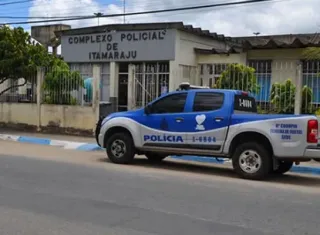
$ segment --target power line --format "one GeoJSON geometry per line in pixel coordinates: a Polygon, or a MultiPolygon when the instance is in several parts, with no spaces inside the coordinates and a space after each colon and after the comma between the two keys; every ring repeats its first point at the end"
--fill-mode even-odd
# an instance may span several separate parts
{"type": "MultiPolygon", "coordinates": [[[[148,14],[155,14],[168,12],[183,11],[202,9],[208,8],[212,8],[225,6],[229,6],[242,5],[256,3],[269,2],[274,1],[276,0],[244,0],[246,1],[233,2],[214,4],[201,5],[199,6],[185,7],[166,9],[158,10],[154,10],[138,12],[125,13],[115,14],[109,14],[101,16],[100,18],[107,18],[129,16],[141,15],[148,14]]],[[[93,15],[89,15],[91,16],[71,16],[63,18],[53,19],[49,17],[45,17],[49,20],[30,21],[14,22],[2,23],[7,25],[14,24],[23,24],[44,23],[55,22],[68,21],[83,20],[97,18],[97,16],[93,15]]],[[[8,18],[4,16],[3,16],[0,18],[8,18]]],[[[26,19],[31,19],[30,17],[26,17],[26,19]]]]}
{"type": "Polygon", "coordinates": [[[20,0],[22,1],[17,1],[2,3],[0,3],[0,6],[10,5],[23,3],[32,2],[35,0],[20,0]]]}
{"type": "MultiPolygon", "coordinates": [[[[61,20],[77,18],[87,17],[91,17],[90,15],[86,15],[70,16],[47,16],[49,17],[41,16],[30,17],[28,16],[23,17],[7,16],[1,16],[0,14],[0,19],[49,19],[47,20],[56,19],[63,19],[61,20]]],[[[91,14],[93,15],[92,18],[96,18],[99,16],[95,16],[95,13],[91,14]]],[[[101,16],[100,17],[101,19],[101,16]]]]}
{"type": "MultiPolygon", "coordinates": [[[[119,12],[123,12],[124,5],[124,1],[112,0],[117,2],[111,4],[110,0],[105,0],[109,3],[97,4],[99,5],[88,3],[84,0],[83,4],[75,5],[76,0],[65,0],[62,2],[66,3],[64,8],[60,9],[50,9],[55,6],[52,4],[56,2],[53,0],[49,3],[48,2],[44,3],[33,0],[34,4],[30,7],[25,6],[21,6],[13,8],[10,6],[6,7],[6,6],[0,8],[0,19],[9,19],[32,19],[44,19],[44,20],[65,18],[70,17],[81,17],[90,15],[94,12],[101,12],[108,15],[108,8],[110,4],[119,8],[119,12]],[[25,15],[25,11],[29,8],[29,16],[25,15]],[[77,12],[77,15],[74,15],[74,12],[77,12]]],[[[189,7],[210,4],[217,4],[222,2],[226,2],[226,0],[198,0],[195,2],[191,0],[185,0],[176,2],[167,6],[160,0],[131,0],[125,3],[125,12],[131,12],[140,11],[141,8],[144,11],[155,10],[159,10],[167,7],[168,8],[189,7]]],[[[286,0],[278,0],[275,2],[288,1],[286,0]]],[[[77,2],[81,3],[83,0],[78,0],[77,2]]],[[[204,9],[204,11],[210,11],[210,9],[204,9]]],[[[166,14],[167,16],[170,12],[166,14]]]]}
{"type": "MultiPolygon", "coordinates": [[[[101,8],[106,7],[112,3],[108,3],[95,5],[90,5],[92,2],[91,3],[83,2],[72,0],[65,0],[62,2],[66,3],[80,3],[79,6],[74,6],[74,4],[73,4],[72,8],[73,12],[76,9],[82,9],[86,10],[89,8],[96,8],[92,11],[98,11],[97,6],[101,8]]],[[[0,9],[0,13],[3,10],[2,12],[13,14],[13,15],[19,12],[28,10],[29,6],[27,5],[23,5],[25,6],[19,6],[15,7],[15,10],[9,8],[8,10],[5,5],[4,7],[5,9],[0,9]]],[[[130,2],[136,7],[149,5],[152,6],[157,5],[157,3],[155,3],[159,0],[148,0],[150,1],[142,0],[134,0],[130,2]]],[[[33,7],[39,8],[39,12],[43,13],[43,8],[47,7],[49,3],[47,2],[41,3],[37,3],[32,6],[33,7]]],[[[22,3],[30,3],[35,2],[37,1],[35,0],[26,0],[22,1],[17,1],[13,2],[3,3],[4,5],[22,3]]],[[[119,1],[119,2],[113,3],[111,4],[122,8],[123,4],[119,1]]],[[[54,0],[52,0],[50,3],[54,3],[54,0]]],[[[67,7],[67,11],[68,10],[72,9],[67,7]]],[[[66,9],[61,9],[62,11],[66,9]]]]}
{"type": "MultiPolygon", "coordinates": [[[[35,0],[25,0],[21,2],[36,3],[31,6],[33,8],[39,8],[39,12],[43,12],[43,8],[44,9],[49,5],[53,3],[55,3],[55,1],[53,0],[49,2],[43,2],[45,3],[40,2],[40,3],[35,0]]],[[[30,7],[29,5],[25,5],[23,6],[17,6],[13,9],[11,8],[7,9],[5,5],[3,11],[4,12],[8,13],[6,12],[14,13],[28,10],[30,7]]],[[[93,5],[92,6],[90,2],[89,3],[79,4],[78,6],[73,4],[72,9],[72,10],[77,9],[85,9],[89,7],[90,8],[95,8],[97,7],[93,5]]],[[[74,0],[63,0],[64,4],[67,3],[78,3],[74,0]]],[[[108,4],[99,4],[99,6],[106,6],[110,4],[108,4]]],[[[81,3],[80,0],[79,3],[81,3]]],[[[115,4],[116,6],[118,5],[116,4],[115,4]]],[[[70,9],[71,8],[67,9],[70,10],[70,9]]],[[[60,10],[65,10],[63,9],[62,9],[60,10]]],[[[21,5],[23,5],[22,3],[21,5]]],[[[1,8],[0,10],[2,10],[1,8]]]]}
{"type": "MultiPolygon", "coordinates": [[[[126,13],[129,9],[133,8],[137,9],[142,8],[145,10],[155,10],[155,6],[158,6],[161,1],[159,0],[132,0],[124,4],[125,0],[122,0],[112,4],[120,8],[126,7],[126,13]]],[[[61,12],[73,10],[71,11],[80,13],[78,17],[86,16],[91,8],[93,12],[99,11],[105,13],[108,12],[103,12],[103,8],[107,8],[111,3],[108,3],[98,5],[99,9],[97,9],[97,5],[93,5],[84,3],[85,4],[79,4],[83,6],[74,6],[74,4],[71,6],[67,4],[65,8],[59,10],[59,18],[66,17],[70,17],[70,15],[63,16],[61,12]],[[85,12],[85,14],[81,14],[81,12],[85,12]]],[[[23,7],[19,6],[14,8],[14,11],[12,8],[6,9],[6,7],[0,9],[0,13],[9,14],[8,18],[13,19],[24,19],[28,18],[27,16],[19,17],[12,17],[12,15],[17,15],[21,13],[19,12],[25,11],[29,8],[25,6],[23,7]]],[[[34,16],[32,17],[40,19],[43,18],[48,18],[41,15],[48,6],[48,3],[37,3],[32,6],[33,9],[32,12],[39,12],[41,16],[34,16]],[[39,10],[34,10],[35,8],[39,8],[39,10]]],[[[207,3],[213,0],[198,0],[196,4],[191,0],[184,0],[180,5],[189,6],[209,4],[207,3]]],[[[74,3],[76,0],[64,0],[64,3],[74,3]]],[[[7,16],[0,16],[3,18],[7,16]]],[[[51,1],[52,4],[55,1],[51,1]]],[[[179,5],[175,7],[180,7],[179,5]]],[[[50,10],[49,14],[51,12],[51,8],[50,10]]]]}

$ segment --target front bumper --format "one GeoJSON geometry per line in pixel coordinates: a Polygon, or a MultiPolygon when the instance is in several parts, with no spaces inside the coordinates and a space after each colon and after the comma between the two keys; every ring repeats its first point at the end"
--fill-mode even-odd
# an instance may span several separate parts
{"type": "Polygon", "coordinates": [[[102,147],[101,146],[99,139],[99,138],[101,127],[102,122],[104,118],[102,117],[100,117],[96,125],[95,134],[95,138],[98,145],[98,146],[102,147]]]}
{"type": "Polygon", "coordinates": [[[306,157],[314,159],[320,159],[320,144],[316,145],[318,146],[313,146],[307,147],[304,153],[304,157],[306,157]]]}

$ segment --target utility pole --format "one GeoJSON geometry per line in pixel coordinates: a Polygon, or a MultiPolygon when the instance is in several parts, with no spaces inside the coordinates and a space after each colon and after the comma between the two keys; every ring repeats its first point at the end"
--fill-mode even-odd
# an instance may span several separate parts
{"type": "Polygon", "coordinates": [[[125,15],[126,11],[126,0],[123,0],[123,22],[125,25],[126,21],[125,15]]]}
{"type": "Polygon", "coordinates": [[[103,14],[104,13],[99,12],[98,13],[94,13],[94,14],[98,19],[98,26],[100,26],[100,25],[99,22],[100,24],[99,20],[101,16],[102,18],[103,14]]]}

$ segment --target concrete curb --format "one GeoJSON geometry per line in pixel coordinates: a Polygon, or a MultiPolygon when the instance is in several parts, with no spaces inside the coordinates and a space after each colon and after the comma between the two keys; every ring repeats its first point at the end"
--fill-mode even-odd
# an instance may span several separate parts
{"type": "MultiPolygon", "coordinates": [[[[54,146],[61,147],[65,149],[83,151],[104,151],[104,149],[100,147],[96,144],[80,142],[73,142],[69,141],[57,140],[42,138],[26,136],[9,135],[5,134],[0,134],[0,140],[14,141],[24,143],[29,143],[34,144],[54,146]]],[[[207,163],[223,164],[231,161],[231,160],[220,158],[205,157],[193,156],[169,156],[173,159],[178,159],[186,161],[191,161],[207,163]]],[[[316,175],[320,175],[320,163],[319,167],[301,166],[292,166],[291,172],[299,173],[316,175]]]]}

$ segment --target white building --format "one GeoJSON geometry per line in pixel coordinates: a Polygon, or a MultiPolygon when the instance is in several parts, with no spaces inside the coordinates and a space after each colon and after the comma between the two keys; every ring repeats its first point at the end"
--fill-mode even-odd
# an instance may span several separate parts
{"type": "Polygon", "coordinates": [[[73,29],[56,32],[56,36],[61,37],[61,54],[65,61],[69,63],[72,69],[78,70],[86,77],[96,77],[99,72],[102,81],[101,96],[101,101],[111,101],[113,111],[122,110],[142,105],[160,95],[163,91],[176,89],[179,83],[187,81],[197,84],[200,84],[197,53],[195,49],[210,49],[215,48],[222,51],[230,49],[226,42],[232,39],[198,28],[194,28],[181,22],[167,23],[129,24],[106,25],[95,27],[73,29]],[[130,80],[133,75],[133,85],[129,85],[128,90],[128,80],[130,84],[130,80]],[[131,86],[135,87],[133,91],[129,91],[131,86]],[[135,101],[133,105],[131,101],[135,101]]]}
{"type": "Polygon", "coordinates": [[[270,104],[270,92],[272,84],[290,79],[300,88],[304,85],[308,85],[313,91],[313,102],[317,107],[320,102],[319,78],[320,70],[319,61],[305,61],[302,55],[305,47],[320,47],[320,36],[312,34],[277,35],[231,38],[187,25],[180,22],[165,23],[129,24],[106,25],[95,27],[73,29],[56,32],[57,36],[61,37],[61,52],[64,60],[70,64],[72,69],[79,70],[84,76],[97,78],[101,78],[102,83],[101,90],[101,101],[112,102],[112,111],[124,110],[144,105],[158,96],[164,91],[176,89],[181,82],[188,82],[199,85],[206,85],[213,86],[220,75],[229,63],[240,63],[254,68],[260,89],[256,97],[259,103],[266,107],[270,104]]]}

